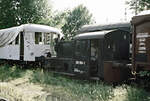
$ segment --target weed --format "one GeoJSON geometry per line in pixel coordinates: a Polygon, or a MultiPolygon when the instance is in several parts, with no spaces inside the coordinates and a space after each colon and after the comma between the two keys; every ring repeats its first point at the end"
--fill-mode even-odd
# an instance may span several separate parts
{"type": "Polygon", "coordinates": [[[109,99],[109,98],[113,96],[112,87],[112,86],[105,85],[102,83],[92,83],[87,81],[75,80],[75,79],[73,80],[59,76],[57,76],[52,73],[44,72],[40,70],[36,70],[33,74],[32,77],[31,82],[38,83],[47,84],[48,86],[52,86],[54,87],[53,90],[55,94],[57,91],[57,94],[65,93],[69,95],[66,96],[70,96],[70,97],[80,101],[81,99],[83,100],[87,100],[88,98],[88,101],[100,101],[98,100],[105,101],[109,99]]]}
{"type": "Polygon", "coordinates": [[[12,79],[18,78],[22,76],[24,76],[22,75],[26,72],[20,69],[16,66],[15,65],[11,67],[9,65],[5,64],[6,65],[0,66],[0,81],[3,81],[1,82],[5,81],[14,80],[12,79]]]}
{"type": "Polygon", "coordinates": [[[150,97],[149,93],[142,89],[143,88],[138,88],[129,86],[127,88],[127,100],[125,101],[150,101],[150,97]]]}
{"type": "MultiPolygon", "coordinates": [[[[30,79],[31,80],[27,82],[31,82],[32,84],[37,83],[43,87],[44,88],[43,90],[50,94],[48,98],[53,99],[57,98],[62,100],[61,101],[105,101],[120,101],[122,98],[123,100],[124,101],[149,101],[150,99],[150,94],[145,91],[144,89],[133,86],[135,87],[133,87],[129,85],[124,85],[118,86],[114,88],[114,87],[110,85],[106,85],[105,83],[101,82],[96,82],[94,83],[84,80],[68,79],[70,78],[63,77],[59,75],[55,75],[51,72],[46,72],[41,69],[30,69],[24,70],[16,66],[2,65],[4,66],[0,66],[0,81],[8,81],[18,78],[20,78],[24,77],[24,73],[26,76],[27,74],[30,79]],[[119,100],[115,100],[118,98],[119,100]]],[[[20,97],[16,98],[19,99],[19,98],[20,97]]]]}

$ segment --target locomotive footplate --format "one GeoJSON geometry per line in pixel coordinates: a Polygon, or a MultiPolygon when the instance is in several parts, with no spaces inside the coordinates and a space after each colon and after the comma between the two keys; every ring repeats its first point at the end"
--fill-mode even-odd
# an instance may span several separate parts
{"type": "Polygon", "coordinates": [[[73,67],[72,69],[74,62],[72,58],[59,58],[53,57],[51,58],[46,58],[44,62],[44,68],[49,70],[52,71],[61,72],[72,73],[73,69],[72,71],[73,67]]]}

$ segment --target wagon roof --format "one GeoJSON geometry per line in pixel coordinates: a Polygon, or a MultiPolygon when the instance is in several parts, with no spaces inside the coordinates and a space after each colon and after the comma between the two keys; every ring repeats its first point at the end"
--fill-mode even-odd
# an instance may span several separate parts
{"type": "Polygon", "coordinates": [[[122,22],[120,23],[107,24],[99,25],[86,25],[84,26],[80,29],[79,30],[77,33],[80,33],[93,32],[105,30],[109,30],[118,29],[128,31],[130,31],[131,24],[128,22],[123,22],[125,23],[122,22]]]}
{"type": "Polygon", "coordinates": [[[105,35],[110,32],[115,31],[113,30],[108,30],[106,31],[107,30],[103,31],[91,32],[79,34],[74,37],[74,39],[100,39],[104,38],[105,35]]]}
{"type": "Polygon", "coordinates": [[[131,24],[138,24],[145,21],[150,21],[150,10],[145,10],[147,11],[144,11],[133,17],[131,22],[133,23],[131,24]]]}
{"type": "Polygon", "coordinates": [[[0,47],[4,45],[8,44],[14,40],[15,40],[15,39],[17,36],[21,31],[25,31],[26,33],[26,31],[35,32],[44,32],[48,33],[53,32],[60,35],[61,38],[63,35],[59,29],[52,27],[47,26],[45,25],[31,24],[25,24],[15,27],[13,27],[5,29],[0,30],[0,47]]]}

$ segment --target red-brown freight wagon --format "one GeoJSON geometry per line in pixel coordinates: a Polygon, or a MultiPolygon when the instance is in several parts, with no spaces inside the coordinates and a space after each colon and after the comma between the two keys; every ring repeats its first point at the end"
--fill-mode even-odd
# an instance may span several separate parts
{"type": "Polygon", "coordinates": [[[132,70],[133,74],[135,74],[139,72],[140,71],[150,70],[150,11],[146,11],[148,12],[141,13],[140,15],[136,16],[133,17],[131,22],[132,24],[133,33],[132,38],[132,70]]]}

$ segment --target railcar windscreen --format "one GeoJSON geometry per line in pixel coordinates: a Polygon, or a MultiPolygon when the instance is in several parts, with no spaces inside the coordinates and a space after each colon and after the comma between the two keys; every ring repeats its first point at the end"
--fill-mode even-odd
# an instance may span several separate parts
{"type": "Polygon", "coordinates": [[[45,33],[39,32],[35,32],[35,44],[44,44],[42,45],[46,44],[45,45],[51,44],[49,45],[54,45],[55,44],[55,40],[58,39],[58,35],[55,34],[57,33],[45,33]]]}

